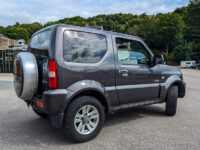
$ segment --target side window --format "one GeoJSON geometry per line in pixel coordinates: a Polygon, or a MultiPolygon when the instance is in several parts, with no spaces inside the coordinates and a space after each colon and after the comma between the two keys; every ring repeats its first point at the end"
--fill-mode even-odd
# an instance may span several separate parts
{"type": "Polygon", "coordinates": [[[51,30],[47,30],[49,31],[45,31],[37,34],[33,37],[32,38],[30,43],[30,47],[36,49],[47,50],[49,49],[51,34],[51,30]]]}
{"type": "Polygon", "coordinates": [[[145,64],[149,64],[150,59],[150,55],[141,43],[137,41],[131,40],[120,38],[116,38],[116,42],[118,57],[118,59],[121,64],[127,65],[131,64],[129,65],[145,64]]]}
{"type": "Polygon", "coordinates": [[[90,33],[75,31],[65,31],[64,34],[64,45],[63,50],[64,48],[63,56],[64,54],[64,60],[68,62],[83,63],[96,63],[100,61],[104,56],[107,50],[107,46],[106,37],[103,35],[90,33]]]}

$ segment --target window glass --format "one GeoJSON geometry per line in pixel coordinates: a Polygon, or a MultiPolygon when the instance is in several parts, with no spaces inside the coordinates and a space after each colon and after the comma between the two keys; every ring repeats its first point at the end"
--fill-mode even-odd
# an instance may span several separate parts
{"type": "Polygon", "coordinates": [[[31,48],[37,49],[48,50],[49,48],[51,35],[51,31],[49,30],[47,31],[45,31],[35,35],[31,40],[30,45],[31,48]]]}
{"type": "Polygon", "coordinates": [[[116,38],[116,43],[118,55],[118,59],[121,64],[130,64],[134,65],[141,64],[148,64],[150,59],[150,55],[149,54],[144,47],[140,42],[126,39],[120,38],[116,38]]]}
{"type": "Polygon", "coordinates": [[[96,63],[100,61],[104,56],[106,52],[107,48],[107,46],[106,37],[102,35],[98,34],[89,33],[76,31],[65,31],[64,34],[64,60],[68,62],[85,63],[96,63]]]}

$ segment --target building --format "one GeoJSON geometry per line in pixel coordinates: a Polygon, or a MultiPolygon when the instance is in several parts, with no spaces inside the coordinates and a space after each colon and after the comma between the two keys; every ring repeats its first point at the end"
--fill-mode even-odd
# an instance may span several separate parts
{"type": "Polygon", "coordinates": [[[17,44],[17,40],[11,39],[1,34],[0,35],[0,50],[7,50],[9,47],[17,44]]]}

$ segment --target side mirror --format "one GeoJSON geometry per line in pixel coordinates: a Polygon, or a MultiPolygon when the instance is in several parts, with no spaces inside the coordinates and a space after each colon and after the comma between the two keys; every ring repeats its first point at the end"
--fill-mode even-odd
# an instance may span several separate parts
{"type": "Polygon", "coordinates": [[[165,64],[164,56],[162,55],[154,55],[153,63],[154,65],[159,64],[165,64]]]}

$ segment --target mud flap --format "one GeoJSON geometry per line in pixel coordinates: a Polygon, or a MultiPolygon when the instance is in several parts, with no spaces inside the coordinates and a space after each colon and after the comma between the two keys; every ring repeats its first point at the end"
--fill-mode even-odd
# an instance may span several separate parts
{"type": "Polygon", "coordinates": [[[62,126],[64,115],[64,113],[61,113],[55,116],[52,116],[50,117],[51,121],[53,127],[57,128],[61,128],[62,126]]]}

